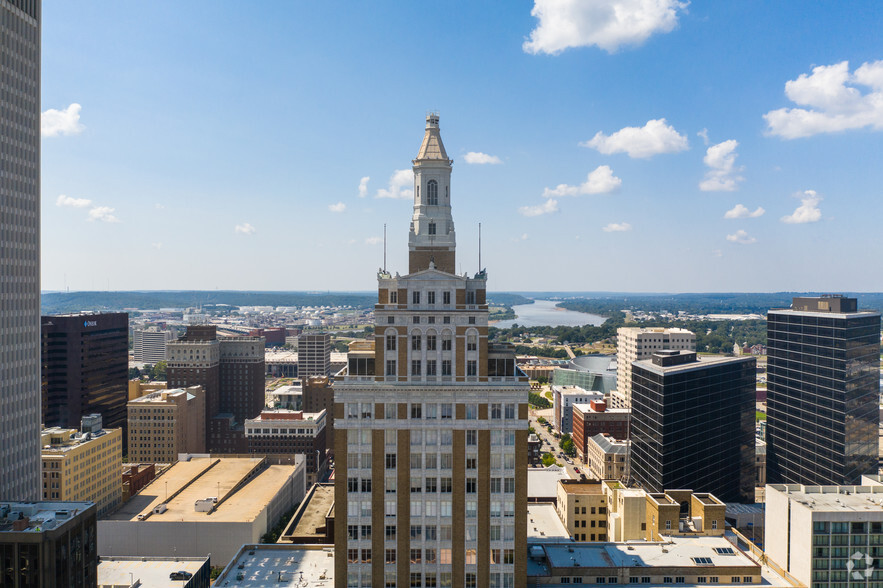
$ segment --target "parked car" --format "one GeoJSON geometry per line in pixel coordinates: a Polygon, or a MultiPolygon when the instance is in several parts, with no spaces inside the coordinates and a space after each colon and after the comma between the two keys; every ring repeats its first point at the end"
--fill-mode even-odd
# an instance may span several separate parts
{"type": "Polygon", "coordinates": [[[192,577],[192,573],[185,571],[178,571],[170,573],[170,580],[188,580],[192,577]]]}

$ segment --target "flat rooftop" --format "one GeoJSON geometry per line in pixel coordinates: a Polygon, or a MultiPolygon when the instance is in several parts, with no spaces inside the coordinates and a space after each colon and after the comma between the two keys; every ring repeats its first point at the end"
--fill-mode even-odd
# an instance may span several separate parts
{"type": "Polygon", "coordinates": [[[592,495],[599,495],[603,493],[602,485],[600,481],[580,481],[575,480],[571,481],[564,481],[561,485],[567,494],[592,495]]]}
{"type": "Polygon", "coordinates": [[[253,588],[271,586],[282,588],[306,587],[334,587],[334,547],[272,544],[263,545],[244,545],[240,551],[227,566],[213,585],[218,586],[235,586],[239,588],[253,588]]]}
{"type": "Polygon", "coordinates": [[[557,514],[555,507],[552,503],[530,503],[528,506],[528,520],[527,529],[528,541],[534,543],[571,541],[569,533],[557,514]]]}
{"type": "Polygon", "coordinates": [[[769,484],[768,489],[786,493],[792,502],[796,502],[811,510],[833,512],[881,511],[883,504],[883,485],[847,486],[805,486],[797,484],[769,484]]]}
{"type": "Polygon", "coordinates": [[[39,533],[60,527],[95,504],[91,502],[24,502],[0,501],[0,533],[9,532],[22,532],[39,533]],[[29,520],[27,527],[17,531],[13,527],[13,522],[19,518],[17,512],[29,520]]]}
{"type": "Polygon", "coordinates": [[[302,506],[291,520],[295,525],[293,530],[287,528],[283,534],[283,539],[290,537],[302,538],[307,537],[326,537],[326,532],[319,533],[316,529],[325,527],[327,515],[334,504],[334,484],[316,484],[305,499],[302,506]]]}
{"type": "Polygon", "coordinates": [[[660,366],[653,363],[652,359],[640,360],[633,362],[633,366],[638,366],[659,374],[669,374],[700,369],[704,369],[709,367],[731,363],[757,361],[753,356],[738,356],[734,357],[720,356],[697,356],[697,361],[668,366],[660,366]]]}
{"type": "Polygon", "coordinates": [[[155,558],[127,557],[106,557],[102,557],[97,569],[98,586],[122,586],[127,587],[133,584],[132,579],[141,588],[180,587],[183,582],[170,580],[170,574],[177,571],[185,571],[195,575],[206,562],[208,558],[155,558]]]}
{"type": "Polygon", "coordinates": [[[565,468],[558,466],[550,466],[545,468],[532,468],[528,469],[528,498],[553,498],[557,497],[557,485],[559,480],[564,479],[571,479],[565,468]]]}
{"type": "Polygon", "coordinates": [[[296,469],[295,465],[271,465],[260,471],[262,458],[220,458],[194,457],[187,461],[178,461],[115,512],[106,518],[112,520],[137,520],[139,515],[147,515],[142,522],[190,521],[245,522],[253,521],[290,478],[296,469]],[[217,496],[219,502],[212,513],[195,511],[195,501],[217,496]],[[166,504],[167,510],[161,514],[152,514],[153,509],[161,504],[166,504]]]}

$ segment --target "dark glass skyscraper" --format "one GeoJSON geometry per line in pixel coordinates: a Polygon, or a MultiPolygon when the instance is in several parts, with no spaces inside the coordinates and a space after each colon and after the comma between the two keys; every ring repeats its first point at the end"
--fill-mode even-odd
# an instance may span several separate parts
{"type": "Polygon", "coordinates": [[[706,357],[699,359],[694,351],[659,351],[650,359],[632,362],[632,398],[630,475],[632,480],[648,491],[657,492],[673,489],[689,489],[711,493],[724,502],[754,502],[754,405],[756,360],[751,357],[706,357]]]}
{"type": "Polygon", "coordinates": [[[857,311],[857,299],[838,296],[827,296],[816,298],[794,298],[791,309],[768,311],[768,369],[767,482],[813,485],[857,484],[862,474],[876,473],[878,461],[879,391],[879,372],[881,317],[877,312],[857,311]]]}

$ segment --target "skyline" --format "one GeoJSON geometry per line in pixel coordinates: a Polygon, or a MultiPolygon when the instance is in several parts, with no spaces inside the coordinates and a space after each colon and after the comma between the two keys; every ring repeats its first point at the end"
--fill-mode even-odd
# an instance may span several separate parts
{"type": "Polygon", "coordinates": [[[883,44],[877,35],[883,7],[854,3],[807,7],[794,1],[768,6],[755,2],[711,6],[665,1],[578,2],[524,2],[501,10],[489,5],[414,6],[262,5],[258,11],[232,3],[73,6],[49,0],[43,6],[43,290],[162,290],[369,291],[383,259],[383,224],[388,226],[388,270],[403,273],[411,207],[410,162],[418,151],[426,111],[439,110],[442,139],[454,163],[451,198],[459,240],[458,273],[478,271],[478,222],[482,223],[482,259],[493,291],[680,292],[882,291],[883,278],[861,269],[874,267],[881,171],[868,164],[880,155],[883,105],[883,44]],[[635,27],[604,20],[612,3],[633,12],[635,27]]]}

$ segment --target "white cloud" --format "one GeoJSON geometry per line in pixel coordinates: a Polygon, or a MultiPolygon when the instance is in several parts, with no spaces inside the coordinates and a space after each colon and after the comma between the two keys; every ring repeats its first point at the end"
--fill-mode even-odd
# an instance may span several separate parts
{"type": "Polygon", "coordinates": [[[544,204],[536,206],[524,206],[519,208],[518,211],[521,215],[528,217],[533,217],[551,213],[558,212],[558,201],[550,197],[544,204]]]}
{"type": "Polygon", "coordinates": [[[519,236],[512,239],[513,242],[525,241],[529,239],[529,237],[527,233],[523,233],[523,234],[519,236]]]}
{"type": "Polygon", "coordinates": [[[781,218],[782,222],[790,224],[800,224],[816,222],[821,220],[821,212],[817,205],[823,199],[813,190],[807,190],[802,193],[799,193],[795,196],[801,199],[801,203],[792,214],[781,218]]]}
{"type": "Polygon", "coordinates": [[[345,211],[346,209],[346,204],[342,202],[338,202],[338,203],[330,205],[328,207],[331,212],[337,213],[341,213],[345,211]]]}
{"type": "Polygon", "coordinates": [[[153,242],[155,243],[151,243],[151,246],[156,249],[161,249],[163,245],[163,243],[161,242],[153,242]]]}
{"type": "Polygon", "coordinates": [[[702,137],[703,141],[706,146],[709,145],[709,141],[707,128],[703,128],[701,131],[697,132],[697,136],[702,137]]]}
{"type": "Polygon", "coordinates": [[[708,147],[703,161],[709,169],[706,173],[704,180],[700,182],[699,187],[701,191],[733,191],[737,189],[739,183],[745,179],[738,174],[743,168],[736,168],[735,160],[738,155],[734,152],[739,142],[731,139],[708,147]]]}
{"type": "Polygon", "coordinates": [[[729,219],[757,218],[761,216],[765,213],[765,209],[761,207],[752,212],[748,208],[741,204],[734,205],[736,206],[726,212],[724,218],[729,219]]]}
{"type": "Polygon", "coordinates": [[[502,160],[498,157],[480,152],[467,152],[464,157],[464,161],[468,164],[502,164],[502,160]]]}
{"type": "Polygon", "coordinates": [[[633,227],[628,223],[610,223],[601,229],[605,232],[623,232],[630,231],[633,227]]]}
{"type": "Polygon", "coordinates": [[[751,244],[757,242],[756,238],[749,236],[746,231],[740,229],[736,231],[736,233],[726,236],[726,240],[732,242],[743,244],[751,244]]]}
{"type": "Polygon", "coordinates": [[[619,188],[622,183],[621,179],[613,175],[612,168],[603,164],[588,174],[586,181],[578,186],[573,186],[565,184],[560,184],[553,189],[545,188],[543,194],[545,198],[564,196],[572,196],[596,194],[609,193],[619,188]]]}
{"type": "Polygon", "coordinates": [[[244,223],[234,226],[234,232],[238,234],[253,235],[256,231],[255,227],[248,223],[244,223]]]}
{"type": "Polygon", "coordinates": [[[814,67],[810,75],[802,74],[795,80],[788,80],[785,85],[785,93],[789,100],[805,108],[783,108],[771,111],[764,115],[769,134],[788,139],[807,137],[817,134],[844,131],[869,127],[875,130],[883,130],[883,60],[874,62],[866,62],[850,75],[848,61],[826,66],[814,67]],[[857,86],[869,88],[864,94],[857,86]]]}
{"type": "Polygon", "coordinates": [[[107,206],[98,206],[91,209],[88,214],[87,220],[91,222],[96,220],[98,221],[110,223],[117,223],[121,221],[112,213],[116,210],[115,209],[107,206]]]}
{"type": "Polygon", "coordinates": [[[79,122],[80,116],[81,105],[77,103],[72,103],[65,110],[49,109],[41,114],[41,135],[44,137],[53,137],[61,135],[71,135],[78,134],[84,130],[85,126],[79,122]]]}
{"type": "Polygon", "coordinates": [[[91,199],[69,197],[65,195],[59,195],[56,201],[56,205],[60,207],[64,207],[83,208],[91,205],[92,203],[91,199]]]}
{"type": "Polygon", "coordinates": [[[580,143],[581,146],[593,148],[603,154],[626,153],[633,158],[648,158],[658,154],[679,152],[689,148],[687,137],[680,134],[662,118],[650,120],[642,127],[626,127],[608,136],[599,131],[590,141],[580,143]]]}
{"type": "Polygon", "coordinates": [[[370,177],[366,176],[361,178],[359,183],[358,190],[358,196],[363,199],[367,194],[367,190],[368,182],[370,181],[370,177]]]}
{"type": "Polygon", "coordinates": [[[523,42],[523,51],[533,54],[543,53],[557,54],[568,48],[575,47],[596,46],[612,54],[625,45],[638,46],[654,34],[671,32],[677,26],[678,12],[686,9],[688,3],[675,0],[535,0],[531,15],[538,19],[538,25],[530,34],[530,39],[523,42]]]}
{"type": "Polygon", "coordinates": [[[370,237],[365,239],[365,244],[370,245],[377,245],[382,243],[384,238],[375,236],[376,237],[370,237]]]}
{"type": "Polygon", "coordinates": [[[414,178],[412,169],[395,170],[390,178],[389,185],[386,189],[382,188],[378,190],[375,196],[377,198],[413,199],[413,186],[414,178]]]}

